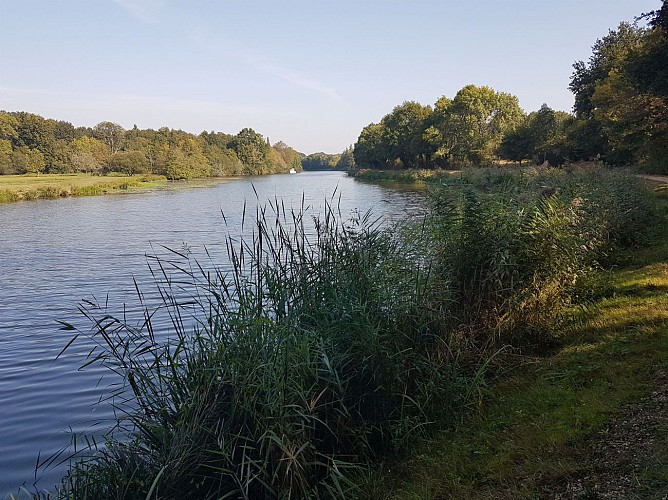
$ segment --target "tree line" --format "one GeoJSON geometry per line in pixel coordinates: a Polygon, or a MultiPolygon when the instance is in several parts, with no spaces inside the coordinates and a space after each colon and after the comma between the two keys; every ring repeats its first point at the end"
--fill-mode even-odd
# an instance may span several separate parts
{"type": "Polygon", "coordinates": [[[347,170],[355,166],[352,146],[348,146],[341,154],[330,154],[322,152],[319,152],[311,154],[302,159],[302,168],[307,171],[347,170]]]}
{"type": "Polygon", "coordinates": [[[157,130],[132,128],[127,130],[115,123],[104,121],[92,127],[75,127],[69,122],[45,118],[33,113],[0,111],[0,174],[75,173],[105,174],[111,172],[121,172],[129,175],[148,173],[163,175],[170,179],[181,179],[214,176],[254,175],[287,172],[292,168],[301,171],[302,154],[282,142],[271,145],[269,139],[250,128],[243,128],[236,136],[218,132],[203,132],[197,135],[164,127],[157,130]]]}
{"type": "Polygon", "coordinates": [[[640,15],[633,23],[624,22],[594,44],[590,60],[575,62],[569,86],[575,97],[573,112],[554,111],[545,103],[539,110],[526,114],[520,107],[517,97],[485,86],[466,85],[451,99],[443,95],[433,106],[407,101],[397,106],[377,123],[372,123],[362,130],[353,149],[354,162],[361,168],[453,168],[491,165],[501,160],[520,162],[529,161],[559,165],[573,161],[600,159],[611,165],[637,165],[648,171],[668,173],[668,1],[664,0],[660,9],[640,15]]]}

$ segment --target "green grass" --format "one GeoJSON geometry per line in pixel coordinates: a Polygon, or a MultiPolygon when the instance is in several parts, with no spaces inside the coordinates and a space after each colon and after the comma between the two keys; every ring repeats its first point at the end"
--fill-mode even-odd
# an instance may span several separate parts
{"type": "MultiPolygon", "coordinates": [[[[664,218],[655,229],[653,245],[627,255],[624,267],[605,273],[605,293],[582,310],[574,310],[570,320],[558,331],[561,347],[551,356],[507,360],[495,381],[491,381],[480,404],[461,425],[420,446],[407,460],[387,462],[367,483],[366,495],[370,498],[422,499],[437,498],[533,498],[542,497],[570,477],[585,476],[593,465],[588,440],[627,404],[648,395],[654,389],[656,372],[668,370],[668,224],[664,218]]],[[[660,430],[653,459],[641,478],[649,489],[667,477],[668,442],[665,426],[660,430]]],[[[664,214],[668,214],[668,196],[658,200],[664,214]]]]}
{"type": "Polygon", "coordinates": [[[458,174],[460,171],[437,170],[415,169],[387,170],[365,169],[357,169],[349,171],[349,174],[359,180],[376,182],[381,181],[386,182],[409,183],[439,183],[441,180],[450,178],[458,174]]]}
{"type": "Polygon", "coordinates": [[[28,175],[0,175],[0,203],[47,198],[53,198],[73,196],[87,196],[104,194],[112,192],[125,191],[129,189],[153,187],[166,180],[161,176],[149,175],[127,176],[96,176],[81,174],[45,174],[36,176],[28,175]]]}

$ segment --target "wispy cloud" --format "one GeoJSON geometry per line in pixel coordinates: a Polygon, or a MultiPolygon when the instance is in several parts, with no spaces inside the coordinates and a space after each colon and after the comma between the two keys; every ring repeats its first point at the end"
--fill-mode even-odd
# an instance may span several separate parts
{"type": "Polygon", "coordinates": [[[257,66],[266,72],[282,79],[297,86],[326,96],[339,102],[343,102],[343,98],[338,94],[334,88],[328,86],[297,71],[270,63],[261,63],[257,66]]]}
{"type": "Polygon", "coordinates": [[[237,61],[247,65],[255,69],[276,77],[288,82],[296,86],[310,91],[315,92],[342,103],[344,100],[337,92],[335,88],[328,86],[321,82],[297,70],[280,65],[242,49],[236,48],[233,43],[223,44],[219,42],[214,42],[205,36],[201,30],[190,35],[190,39],[201,47],[208,51],[215,51],[226,57],[237,61]]]}
{"type": "Polygon", "coordinates": [[[110,0],[121,7],[132,16],[146,22],[157,22],[157,15],[162,6],[162,0],[110,0]]]}

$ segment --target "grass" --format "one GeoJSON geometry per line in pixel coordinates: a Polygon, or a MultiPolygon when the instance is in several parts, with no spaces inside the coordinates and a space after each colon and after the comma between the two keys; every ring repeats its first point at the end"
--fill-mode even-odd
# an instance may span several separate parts
{"type": "Polygon", "coordinates": [[[349,174],[359,180],[375,182],[381,181],[386,182],[409,183],[437,183],[444,179],[449,178],[459,173],[459,171],[437,170],[415,169],[387,170],[365,169],[349,170],[349,174]]]}
{"type": "Polygon", "coordinates": [[[125,191],[131,189],[152,187],[165,180],[162,176],[149,175],[127,176],[96,176],[81,174],[45,174],[36,176],[28,175],[0,175],[0,203],[47,198],[53,198],[73,196],[87,196],[105,194],[111,192],[125,191]]]}
{"type": "Polygon", "coordinates": [[[626,176],[601,171],[571,172],[529,169],[521,172],[472,171],[451,178],[434,194],[431,214],[422,223],[384,230],[369,214],[343,222],[331,208],[310,224],[304,212],[286,212],[279,200],[255,213],[253,237],[226,239],[231,271],[202,265],[175,251],[152,262],[160,306],[138,289],[138,299],[145,308],[143,318],[113,317],[100,305],[86,302],[80,307],[92,328],[74,334],[88,336],[95,346],[86,364],[104,364],[120,377],[112,394],[119,421],[104,446],[80,450],[58,492],[62,498],[322,498],[379,497],[436,498],[504,491],[531,496],[547,480],[557,480],[577,468],[577,450],[568,449],[601,425],[616,407],[647,389],[642,384],[666,350],[665,336],[651,333],[663,325],[650,301],[639,305],[631,300],[659,300],[665,284],[654,270],[636,266],[635,274],[606,276],[606,287],[590,287],[601,258],[613,263],[644,240],[654,212],[643,188],[626,176]],[[169,340],[152,328],[154,315],[167,313],[173,322],[169,340]],[[632,344],[624,333],[630,328],[645,342],[632,344]],[[369,473],[378,462],[389,464],[390,471],[369,473]],[[467,410],[472,413],[462,425],[452,427],[467,410]],[[415,440],[425,443],[413,453],[415,440]],[[434,440],[435,431],[450,429],[434,440]]]}
{"type": "MultiPolygon", "coordinates": [[[[546,498],[569,478],[587,476],[593,466],[589,441],[606,422],[618,415],[626,404],[647,396],[655,386],[656,374],[668,369],[668,221],[664,219],[656,229],[651,246],[628,253],[623,267],[605,273],[605,293],[582,310],[573,310],[570,321],[562,326],[559,333],[561,347],[548,357],[522,357],[516,362],[505,362],[504,369],[515,366],[510,372],[500,372],[496,381],[491,379],[481,403],[460,426],[422,444],[407,460],[387,462],[367,483],[366,496],[370,498],[420,499],[471,498],[546,498]]],[[[660,429],[654,452],[645,472],[640,475],[641,487],[647,492],[660,485],[667,473],[668,443],[665,425],[660,429]]],[[[659,202],[664,214],[668,214],[668,198],[664,192],[659,202]]]]}

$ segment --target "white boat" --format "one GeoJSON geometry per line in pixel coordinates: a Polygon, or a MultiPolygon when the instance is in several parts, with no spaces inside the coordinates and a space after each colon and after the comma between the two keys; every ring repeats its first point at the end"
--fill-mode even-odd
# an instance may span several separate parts
{"type": "Polygon", "coordinates": [[[297,173],[295,168],[294,167],[290,169],[289,172],[291,174],[295,174],[297,173]]]}

